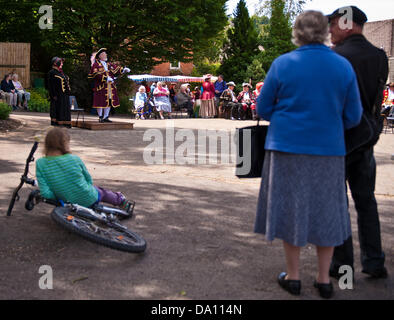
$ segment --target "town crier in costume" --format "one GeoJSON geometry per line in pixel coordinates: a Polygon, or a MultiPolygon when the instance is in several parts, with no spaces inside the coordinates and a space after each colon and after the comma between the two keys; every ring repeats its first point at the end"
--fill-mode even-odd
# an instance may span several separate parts
{"type": "Polygon", "coordinates": [[[89,78],[94,80],[94,85],[93,89],[94,93],[93,104],[93,108],[96,108],[99,116],[99,122],[110,122],[109,117],[111,107],[116,108],[120,106],[115,80],[116,76],[126,72],[130,72],[129,68],[119,66],[108,61],[106,48],[101,48],[97,53],[92,56],[92,65],[89,78]]]}

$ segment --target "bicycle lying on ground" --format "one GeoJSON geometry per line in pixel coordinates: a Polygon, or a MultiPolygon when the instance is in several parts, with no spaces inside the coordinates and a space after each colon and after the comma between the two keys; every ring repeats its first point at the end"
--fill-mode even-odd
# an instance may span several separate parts
{"type": "MultiPolygon", "coordinates": [[[[39,190],[35,189],[29,195],[24,207],[30,212],[40,201],[55,206],[55,209],[52,211],[51,216],[55,222],[68,230],[81,236],[90,241],[118,250],[136,253],[144,252],[146,248],[146,241],[139,235],[120,223],[120,220],[132,217],[135,202],[129,213],[120,209],[102,205],[103,204],[97,204],[90,208],[84,207],[77,204],[68,203],[44,198],[40,196],[39,190]]],[[[28,177],[30,163],[34,161],[34,154],[38,146],[38,142],[35,142],[26,161],[25,169],[20,183],[13,193],[6,216],[10,216],[14,206],[15,201],[19,201],[19,191],[25,183],[34,186],[38,186],[35,180],[28,177]]]]}

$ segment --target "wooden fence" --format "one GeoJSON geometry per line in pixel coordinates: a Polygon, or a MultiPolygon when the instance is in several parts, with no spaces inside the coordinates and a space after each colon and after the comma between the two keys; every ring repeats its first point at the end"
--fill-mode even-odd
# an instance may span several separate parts
{"type": "Polygon", "coordinates": [[[31,47],[30,43],[0,43],[0,80],[3,80],[5,74],[13,72],[17,73],[19,77],[19,80],[25,88],[29,88],[31,84],[30,81],[30,55],[31,47]]]}

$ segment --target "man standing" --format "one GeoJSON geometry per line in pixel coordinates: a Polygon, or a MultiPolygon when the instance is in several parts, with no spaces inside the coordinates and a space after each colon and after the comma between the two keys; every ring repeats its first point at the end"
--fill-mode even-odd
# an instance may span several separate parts
{"type": "Polygon", "coordinates": [[[219,75],[217,80],[214,84],[215,90],[215,107],[218,108],[220,100],[221,94],[222,96],[223,91],[227,89],[227,85],[223,78],[223,75],[219,75]]]}
{"type": "Polygon", "coordinates": [[[108,62],[106,48],[101,48],[95,55],[89,76],[90,79],[94,79],[94,85],[93,92],[94,90],[93,108],[96,108],[99,116],[99,122],[113,122],[109,119],[109,115],[111,107],[118,108],[120,105],[115,82],[115,76],[126,72],[130,72],[130,69],[121,67],[115,64],[108,62]]]}
{"type": "MultiPolygon", "coordinates": [[[[387,271],[384,266],[385,255],[382,250],[379,219],[376,200],[374,196],[376,172],[376,164],[373,151],[373,147],[379,138],[382,127],[380,119],[380,107],[382,100],[383,88],[388,76],[388,60],[384,51],[373,46],[362,34],[364,24],[367,20],[366,14],[354,6],[337,9],[329,16],[331,40],[335,46],[334,51],[346,58],[352,65],[356,73],[364,111],[362,120],[359,126],[346,132],[346,143],[348,150],[346,158],[346,178],[348,182],[358,215],[358,228],[361,253],[362,272],[367,274],[374,278],[387,278],[387,271]],[[365,131],[369,137],[365,139],[365,131]]],[[[335,248],[330,270],[330,276],[340,278],[339,269],[344,264],[353,267],[353,247],[351,236],[342,246],[335,248]]]]}

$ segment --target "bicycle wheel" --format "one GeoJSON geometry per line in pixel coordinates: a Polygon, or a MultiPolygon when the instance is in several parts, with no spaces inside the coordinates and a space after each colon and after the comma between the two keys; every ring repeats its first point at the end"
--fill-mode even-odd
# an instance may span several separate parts
{"type": "Polygon", "coordinates": [[[136,233],[127,229],[123,226],[119,227],[115,226],[109,226],[99,221],[94,221],[74,215],[69,208],[63,207],[57,207],[52,211],[51,216],[54,220],[56,222],[68,230],[78,234],[86,239],[104,246],[123,251],[135,253],[140,253],[145,251],[146,247],[146,241],[136,233]]]}

